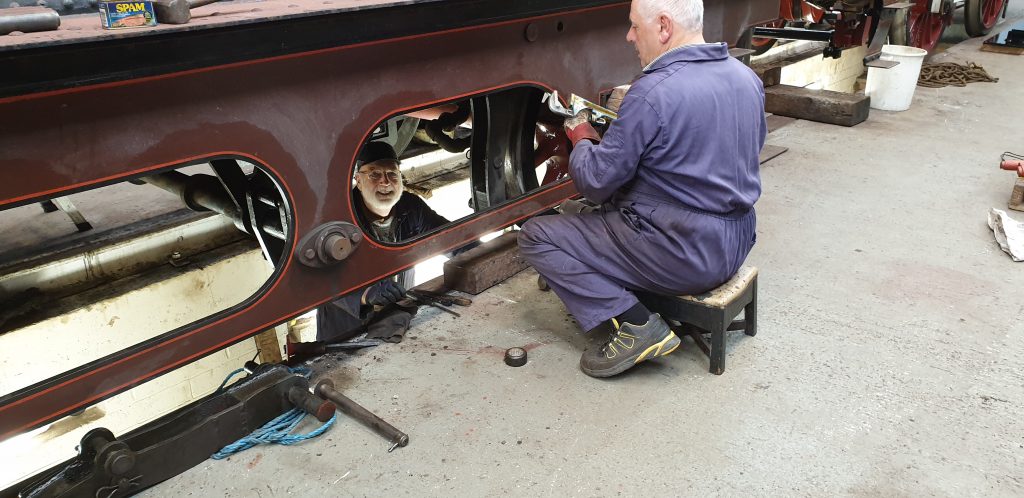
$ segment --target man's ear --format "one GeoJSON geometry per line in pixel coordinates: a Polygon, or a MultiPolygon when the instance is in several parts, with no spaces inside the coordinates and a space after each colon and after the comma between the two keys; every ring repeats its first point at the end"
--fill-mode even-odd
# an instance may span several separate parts
{"type": "Polygon", "coordinates": [[[674,26],[672,19],[667,16],[668,15],[661,14],[658,19],[659,27],[659,42],[662,44],[667,44],[671,39],[673,34],[674,26]]]}

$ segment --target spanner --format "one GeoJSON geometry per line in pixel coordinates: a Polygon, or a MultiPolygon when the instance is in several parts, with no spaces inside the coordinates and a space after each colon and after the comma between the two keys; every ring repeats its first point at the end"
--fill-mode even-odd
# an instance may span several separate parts
{"type": "Polygon", "coordinates": [[[542,99],[542,103],[546,101],[548,105],[549,110],[557,114],[567,117],[572,117],[584,110],[591,110],[591,116],[590,121],[595,124],[601,125],[606,123],[609,119],[613,120],[618,118],[616,112],[596,104],[574,94],[570,94],[569,99],[569,108],[564,107],[559,99],[557,91],[553,91],[550,93],[546,93],[542,99]]]}

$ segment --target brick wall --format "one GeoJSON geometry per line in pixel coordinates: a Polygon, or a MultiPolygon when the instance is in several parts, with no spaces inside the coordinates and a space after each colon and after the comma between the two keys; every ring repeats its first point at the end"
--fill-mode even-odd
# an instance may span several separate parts
{"type": "Polygon", "coordinates": [[[866,47],[858,47],[844,50],[840,59],[823,58],[818,55],[787,65],[782,69],[781,84],[851,93],[854,92],[857,79],[864,73],[863,58],[866,52],[866,47]]]}

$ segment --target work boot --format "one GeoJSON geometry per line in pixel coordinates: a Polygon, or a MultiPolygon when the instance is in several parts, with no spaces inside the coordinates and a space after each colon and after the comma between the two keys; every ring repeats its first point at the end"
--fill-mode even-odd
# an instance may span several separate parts
{"type": "Polygon", "coordinates": [[[680,344],[680,340],[658,314],[653,313],[645,325],[636,325],[626,322],[616,325],[616,329],[611,335],[608,341],[599,347],[592,347],[584,352],[580,361],[581,370],[586,374],[593,377],[610,377],[620,373],[643,361],[672,353],[680,344]]]}

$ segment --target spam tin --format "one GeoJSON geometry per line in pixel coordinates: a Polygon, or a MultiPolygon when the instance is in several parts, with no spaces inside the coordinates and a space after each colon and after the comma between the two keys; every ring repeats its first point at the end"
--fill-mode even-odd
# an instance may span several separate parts
{"type": "Polygon", "coordinates": [[[131,1],[102,1],[98,2],[99,11],[102,25],[104,29],[114,29],[157,26],[157,21],[151,0],[133,0],[131,1]]]}

